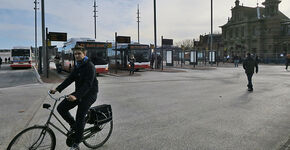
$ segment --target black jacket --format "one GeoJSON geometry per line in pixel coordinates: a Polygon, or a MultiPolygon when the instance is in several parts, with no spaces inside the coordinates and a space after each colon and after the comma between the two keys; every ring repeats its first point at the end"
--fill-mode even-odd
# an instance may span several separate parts
{"type": "Polygon", "coordinates": [[[254,68],[256,68],[256,74],[258,71],[258,64],[256,60],[255,60],[251,57],[247,57],[243,62],[243,68],[245,69],[245,73],[248,74],[253,74],[254,72],[254,68]]]}
{"type": "Polygon", "coordinates": [[[73,82],[75,81],[75,92],[71,93],[79,100],[80,100],[85,96],[92,96],[97,94],[98,92],[98,81],[96,77],[96,70],[94,64],[89,60],[84,61],[86,62],[81,63],[78,67],[74,67],[73,71],[70,74],[70,75],[55,89],[60,92],[68,86],[73,82]]]}

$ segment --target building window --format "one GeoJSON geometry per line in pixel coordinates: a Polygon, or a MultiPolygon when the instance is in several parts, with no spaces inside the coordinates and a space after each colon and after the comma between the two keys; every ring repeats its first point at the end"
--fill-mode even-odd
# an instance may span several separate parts
{"type": "Polygon", "coordinates": [[[244,37],[244,27],[242,27],[241,30],[241,36],[244,37]]]}
{"type": "Polygon", "coordinates": [[[238,26],[235,30],[235,36],[238,37],[239,37],[239,30],[238,26]]]}
{"type": "Polygon", "coordinates": [[[223,32],[223,36],[225,40],[227,36],[226,35],[227,33],[225,29],[223,32]]]}
{"type": "Polygon", "coordinates": [[[256,35],[256,27],[254,25],[252,28],[252,35],[256,35]]]}

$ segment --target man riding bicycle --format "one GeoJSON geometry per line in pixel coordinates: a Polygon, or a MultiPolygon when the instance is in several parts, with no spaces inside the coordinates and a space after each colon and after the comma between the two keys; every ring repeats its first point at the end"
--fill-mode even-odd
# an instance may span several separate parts
{"type": "Polygon", "coordinates": [[[76,62],[75,67],[67,78],[55,89],[50,90],[50,93],[54,94],[56,91],[60,92],[70,85],[73,82],[75,82],[75,92],[72,93],[58,105],[57,109],[59,113],[64,119],[67,123],[68,122],[71,128],[70,132],[75,132],[73,136],[75,140],[73,146],[72,144],[71,150],[79,150],[79,144],[82,138],[85,125],[85,117],[88,111],[92,104],[96,101],[97,97],[98,89],[98,81],[96,77],[96,72],[94,64],[90,61],[86,55],[86,51],[83,47],[77,46],[73,49],[76,62]],[[76,105],[78,107],[76,115],[76,121],[73,117],[70,113],[69,110],[73,109],[76,105]]]}

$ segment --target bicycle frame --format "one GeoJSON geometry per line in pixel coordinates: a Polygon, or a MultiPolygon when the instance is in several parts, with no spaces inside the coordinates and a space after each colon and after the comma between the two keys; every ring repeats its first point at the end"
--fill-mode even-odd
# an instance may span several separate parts
{"type": "MultiPolygon", "coordinates": [[[[48,91],[48,94],[51,98],[55,100],[54,105],[53,103],[53,107],[52,109],[46,108],[47,109],[51,111],[47,121],[44,126],[48,127],[48,129],[50,125],[51,126],[57,130],[61,133],[66,136],[68,136],[67,132],[70,130],[61,122],[61,120],[55,115],[54,111],[56,107],[57,102],[61,100],[62,99],[66,98],[67,96],[65,95],[58,98],[53,97],[48,91]],[[66,131],[61,130],[61,129],[51,122],[50,121],[52,117],[53,115],[55,119],[56,117],[56,119],[62,126],[66,131]]],[[[86,129],[84,129],[84,135],[83,140],[84,140],[90,137],[96,133],[90,132],[90,130],[95,127],[94,126],[86,129]]]]}
{"type": "Polygon", "coordinates": [[[55,100],[54,105],[53,103],[53,107],[52,109],[46,108],[47,109],[51,111],[47,121],[44,126],[49,127],[49,125],[50,125],[61,133],[66,136],[68,136],[67,133],[65,133],[69,131],[69,130],[60,120],[55,114],[54,111],[56,107],[57,102],[67,97],[66,95],[59,97],[58,99],[53,97],[48,91],[48,94],[51,98],[55,100]],[[53,116],[54,116],[58,122],[63,126],[66,131],[66,132],[60,129],[61,128],[59,128],[54,124],[51,122],[50,121],[52,117],[53,116]]]}

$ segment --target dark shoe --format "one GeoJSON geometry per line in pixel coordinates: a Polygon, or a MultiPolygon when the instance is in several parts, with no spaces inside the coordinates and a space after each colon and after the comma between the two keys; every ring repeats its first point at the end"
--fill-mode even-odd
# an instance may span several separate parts
{"type": "Polygon", "coordinates": [[[80,144],[75,143],[71,146],[70,150],[80,150],[79,145],[80,144]]]}
{"type": "Polygon", "coordinates": [[[249,88],[248,91],[253,91],[253,88],[249,88]]]}

